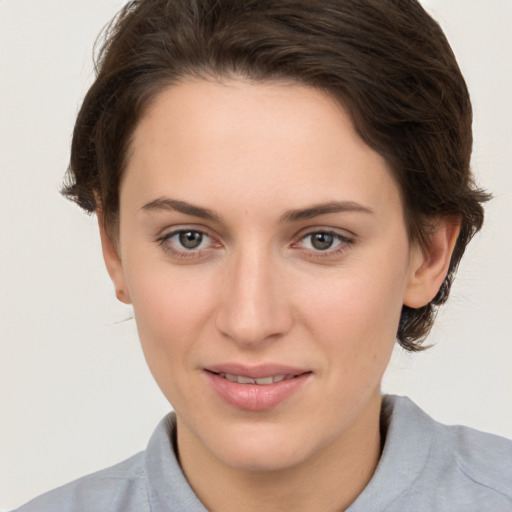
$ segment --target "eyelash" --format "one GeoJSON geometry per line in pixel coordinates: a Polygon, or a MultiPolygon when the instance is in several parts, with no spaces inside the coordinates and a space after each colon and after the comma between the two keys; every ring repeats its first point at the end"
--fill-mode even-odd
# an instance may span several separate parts
{"type": "Polygon", "coordinates": [[[338,256],[343,253],[353,245],[354,239],[345,235],[343,235],[335,231],[327,229],[317,229],[308,232],[300,237],[297,243],[292,244],[292,248],[296,246],[300,243],[305,241],[309,237],[320,234],[334,237],[334,243],[339,242],[334,248],[328,248],[324,250],[306,249],[297,248],[300,250],[307,251],[310,258],[315,258],[319,259],[324,258],[330,258],[338,256]]]}
{"type": "MultiPolygon", "coordinates": [[[[355,239],[328,229],[316,229],[306,233],[299,237],[298,241],[290,244],[291,247],[308,253],[308,257],[313,258],[327,258],[337,256],[344,252],[353,245],[355,239]],[[334,242],[338,242],[334,249],[326,248],[326,250],[303,248],[297,246],[308,238],[319,234],[330,236],[334,237],[334,242]]],[[[213,237],[201,229],[193,228],[180,228],[157,238],[156,242],[167,252],[182,259],[202,258],[206,257],[204,253],[211,248],[209,247],[201,249],[178,249],[170,242],[173,237],[183,234],[190,233],[198,234],[203,237],[202,244],[205,237],[211,239],[217,247],[221,247],[220,243],[214,241],[213,237]]]]}
{"type": "MultiPolygon", "coordinates": [[[[166,234],[160,237],[156,240],[163,249],[165,251],[182,259],[199,258],[204,257],[204,251],[208,249],[177,249],[176,244],[172,244],[171,239],[182,234],[191,233],[198,234],[203,237],[201,244],[203,243],[205,237],[214,240],[210,235],[201,229],[193,228],[181,228],[166,234]]],[[[216,243],[220,248],[220,243],[216,242],[216,243]]]]}

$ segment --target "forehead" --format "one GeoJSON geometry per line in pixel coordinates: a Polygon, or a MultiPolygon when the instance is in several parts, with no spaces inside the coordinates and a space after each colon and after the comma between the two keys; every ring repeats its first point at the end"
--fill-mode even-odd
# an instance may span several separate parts
{"type": "Polygon", "coordinates": [[[396,203],[398,191],[385,160],[358,136],[347,113],[328,95],[314,88],[294,84],[253,82],[237,80],[219,82],[190,80],[168,88],[159,94],[149,106],[134,133],[132,149],[122,187],[129,183],[134,200],[140,203],[149,201],[160,195],[184,195],[203,202],[225,201],[223,196],[246,199],[248,204],[259,199],[261,207],[268,200],[309,203],[345,200],[373,203],[375,208],[388,203],[396,203]]]}

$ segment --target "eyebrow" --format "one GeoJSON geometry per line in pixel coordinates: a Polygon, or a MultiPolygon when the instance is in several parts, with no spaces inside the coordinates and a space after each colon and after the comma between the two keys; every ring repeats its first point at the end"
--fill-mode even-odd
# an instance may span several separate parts
{"type": "Polygon", "coordinates": [[[334,213],[353,212],[358,212],[368,214],[374,214],[373,210],[361,204],[351,201],[343,201],[339,202],[334,201],[330,202],[318,204],[302,209],[290,210],[284,213],[280,218],[280,222],[293,222],[310,219],[322,215],[334,213]]]}
{"type": "Polygon", "coordinates": [[[158,198],[144,205],[141,209],[144,211],[156,211],[161,210],[166,211],[170,210],[212,221],[220,222],[220,216],[211,210],[209,209],[193,205],[184,201],[177,200],[163,197],[162,198],[158,198]]]}
{"type": "MultiPolygon", "coordinates": [[[[280,223],[295,222],[310,219],[322,215],[335,213],[352,212],[358,212],[368,214],[374,214],[373,210],[356,202],[350,201],[332,201],[330,202],[317,204],[306,208],[290,210],[284,213],[280,218],[280,223]]],[[[165,197],[161,197],[147,203],[141,209],[144,211],[156,211],[161,210],[166,211],[170,210],[212,221],[221,222],[221,217],[212,210],[191,204],[187,202],[165,197]]]]}

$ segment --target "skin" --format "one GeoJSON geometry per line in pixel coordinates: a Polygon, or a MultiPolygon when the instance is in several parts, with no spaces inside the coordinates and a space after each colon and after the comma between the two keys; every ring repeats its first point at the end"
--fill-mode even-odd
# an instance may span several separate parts
{"type": "Polygon", "coordinates": [[[399,190],[384,159],[360,139],[343,109],[321,91],[294,84],[252,82],[232,79],[223,81],[187,80],[158,94],[136,129],[126,171],[121,184],[119,239],[111,241],[99,216],[105,261],[120,301],[132,303],[145,356],[156,381],[177,412],[179,461],[192,487],[210,511],[273,510],[318,511],[343,510],[355,499],[371,478],[380,457],[380,383],[392,351],[402,305],[420,307],[433,298],[445,276],[458,229],[456,223],[440,219],[429,247],[422,250],[408,240],[399,190]],[[204,368],[226,362],[251,366],[278,362],[311,372],[299,390],[268,411],[247,411],[228,404],[213,391],[204,368]],[[198,249],[187,249],[180,244],[179,230],[204,233],[198,249]],[[310,212],[307,219],[289,212],[332,203],[345,206],[341,211],[310,212]],[[320,251],[313,243],[318,237],[325,242],[325,233],[332,233],[332,246],[320,251]],[[201,209],[182,211],[183,202],[201,209]],[[204,208],[213,215],[205,219],[204,208]]]}

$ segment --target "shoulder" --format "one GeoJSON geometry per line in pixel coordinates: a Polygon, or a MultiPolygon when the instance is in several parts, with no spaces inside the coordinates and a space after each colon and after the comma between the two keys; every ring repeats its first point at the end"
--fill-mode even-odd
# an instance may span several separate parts
{"type": "Polygon", "coordinates": [[[82,512],[103,511],[116,512],[143,512],[149,509],[147,492],[144,471],[144,451],[120,463],[108,468],[81,478],[40,496],[21,507],[16,512],[82,512]]]}
{"type": "Polygon", "coordinates": [[[14,512],[129,512],[186,511],[207,511],[189,485],[182,471],[174,449],[174,442],[176,435],[176,416],[170,412],[156,427],[144,451],[119,464],[84,477],[43,495],[26,504],[14,512]]]}
{"type": "Polygon", "coordinates": [[[486,489],[490,492],[499,494],[508,499],[512,510],[512,441],[492,434],[486,433],[465,426],[447,426],[436,422],[435,426],[437,435],[434,440],[436,451],[440,453],[445,452],[447,460],[446,464],[452,464],[473,486],[482,488],[480,492],[486,489]]]}
{"type": "Polygon", "coordinates": [[[381,458],[372,479],[362,493],[348,510],[352,512],[403,512],[407,510],[420,510],[424,512],[512,512],[512,441],[466,427],[444,425],[434,420],[406,397],[386,396],[383,401],[381,423],[385,438],[381,458]]]}
{"type": "Polygon", "coordinates": [[[394,428],[391,436],[395,444],[403,439],[408,441],[410,451],[409,456],[416,465],[417,472],[416,477],[407,491],[402,496],[405,502],[412,499],[411,504],[421,496],[433,505],[430,510],[460,512],[491,510],[495,512],[512,510],[512,441],[495,435],[478,431],[469,427],[444,425],[434,420],[407,398],[391,397],[393,411],[390,426],[394,428]]]}

